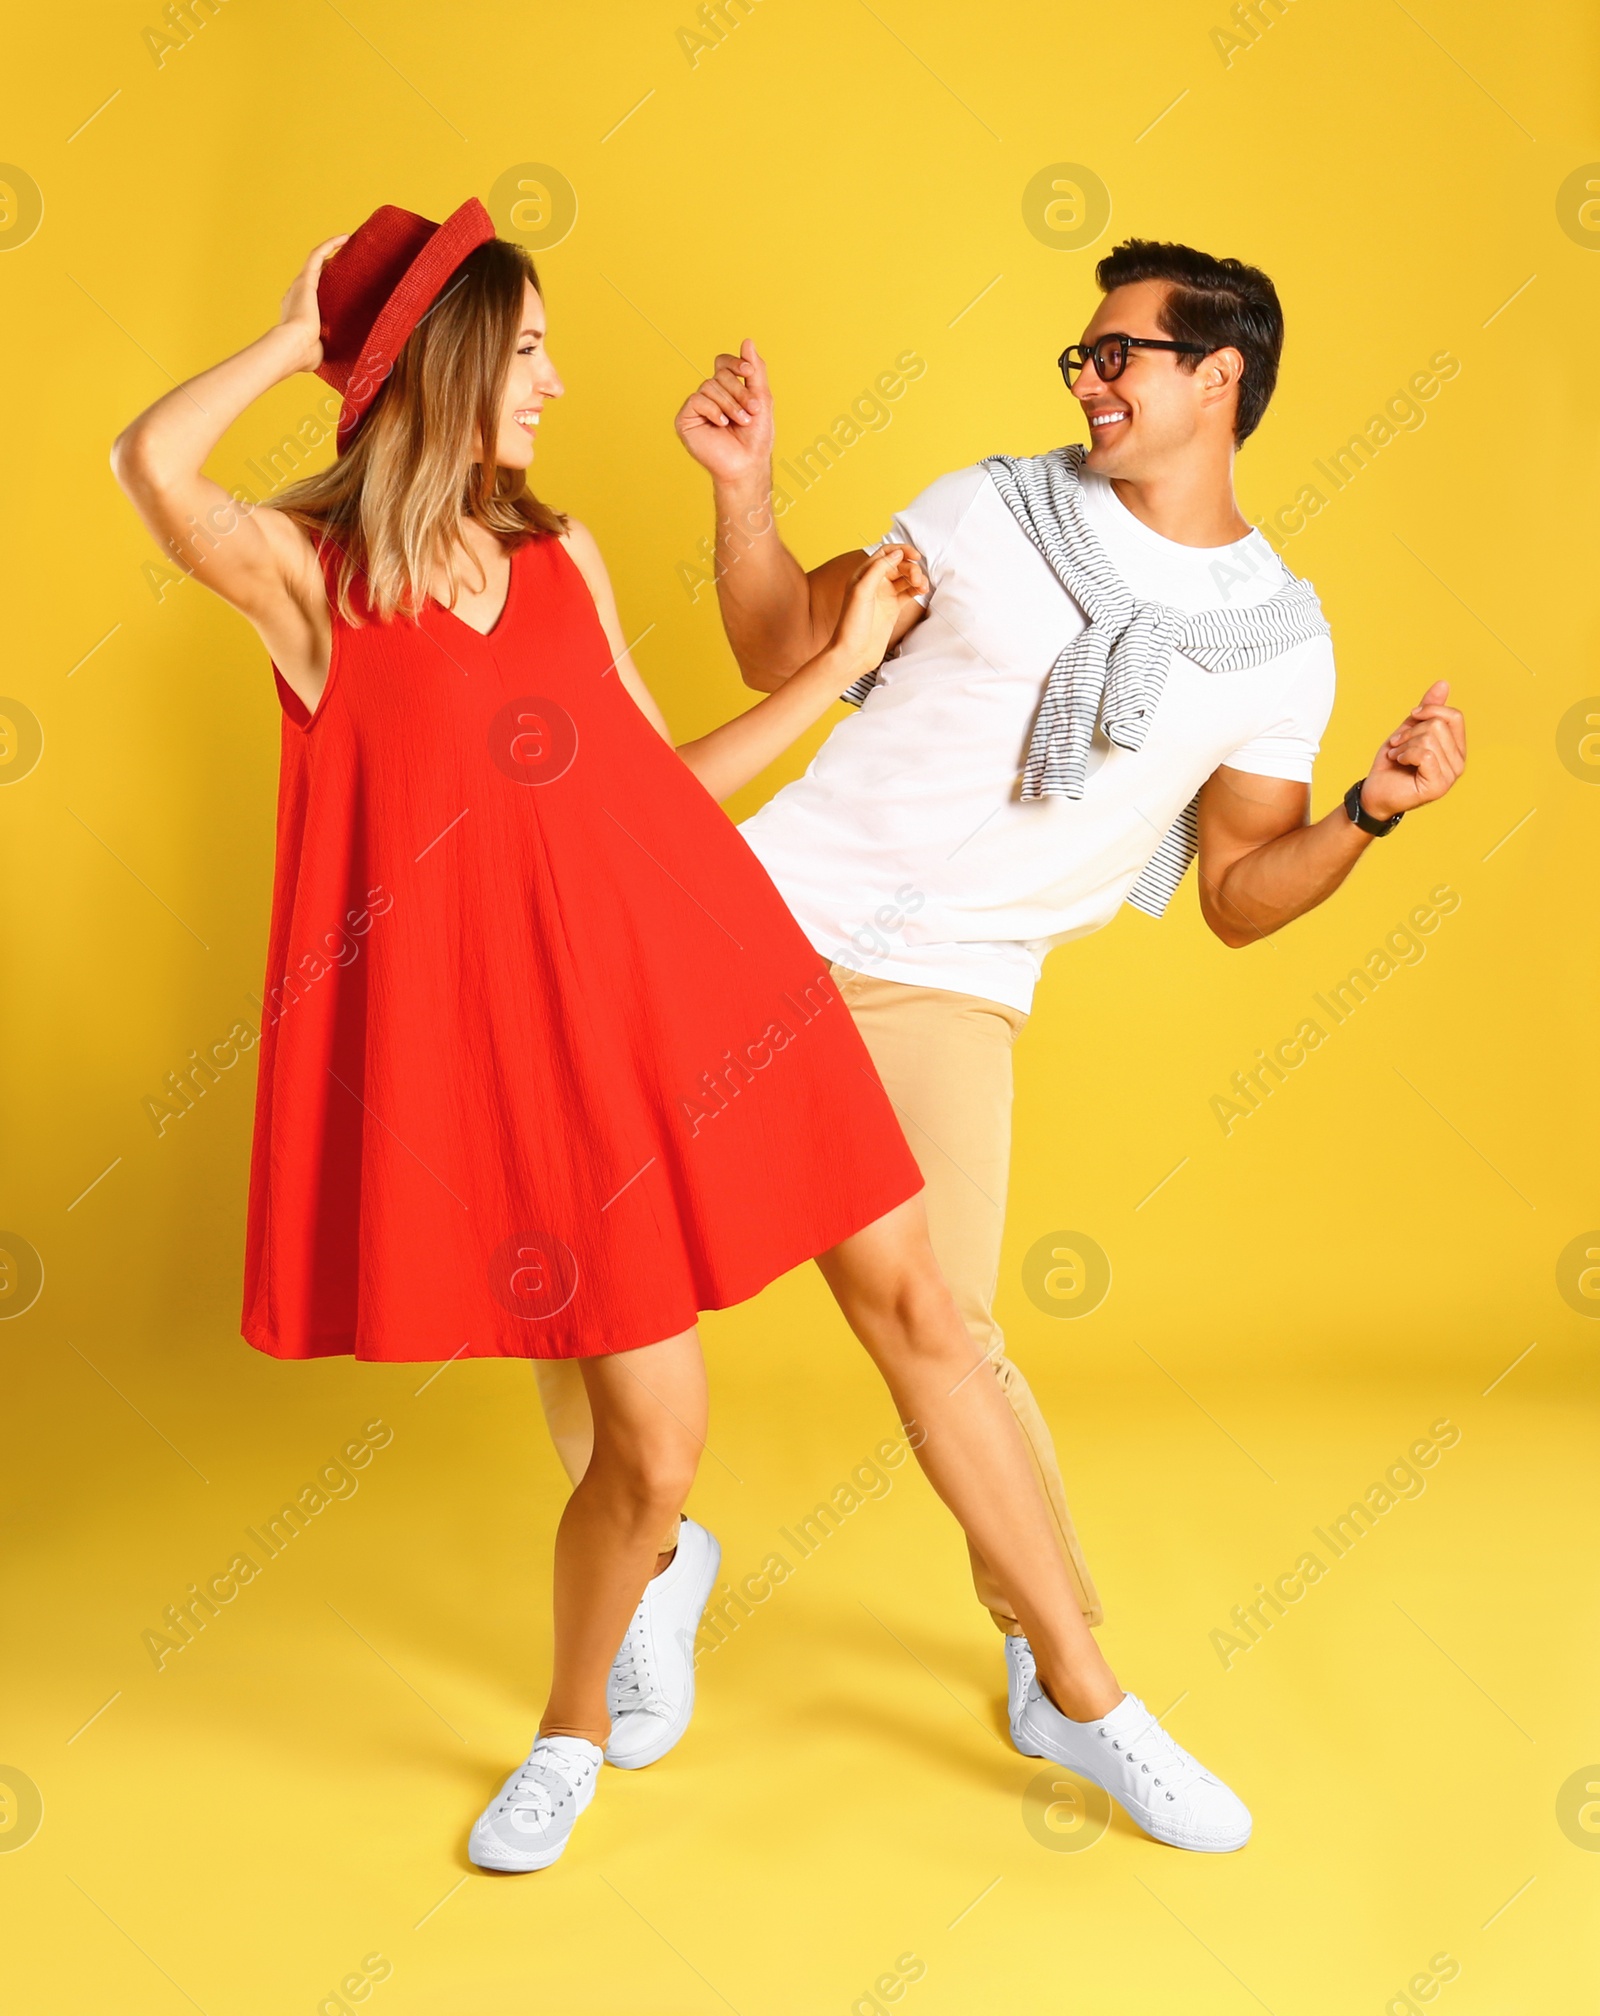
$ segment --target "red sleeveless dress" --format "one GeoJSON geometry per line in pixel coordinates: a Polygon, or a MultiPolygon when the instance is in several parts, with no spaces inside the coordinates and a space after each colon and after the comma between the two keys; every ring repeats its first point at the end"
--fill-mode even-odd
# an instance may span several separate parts
{"type": "Polygon", "coordinates": [[[242,1334],[272,1356],[431,1360],[460,1356],[581,1357],[637,1348],[692,1328],[699,1310],[733,1305],[916,1193],[922,1180],[848,1011],[769,879],[723,812],[640,712],[617,674],[586,583],[558,539],[540,536],[514,550],[505,611],[486,637],[433,601],[416,621],[345,623],[334,610],[331,671],[314,717],[274,671],[283,712],[277,846],[249,1199],[242,1334]]]}

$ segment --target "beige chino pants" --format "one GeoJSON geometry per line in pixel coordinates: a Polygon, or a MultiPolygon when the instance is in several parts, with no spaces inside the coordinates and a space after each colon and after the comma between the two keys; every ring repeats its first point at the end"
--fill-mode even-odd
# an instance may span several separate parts
{"type": "MultiPolygon", "coordinates": [[[[974,996],[879,979],[834,964],[830,974],[853,1015],[925,1179],[924,1200],[933,1250],[972,1337],[988,1361],[1018,1420],[1085,1617],[1093,1625],[1102,1621],[1102,1608],[1070,1515],[1051,1433],[1024,1377],[1007,1356],[992,1310],[999,1268],[1011,1145],[1012,1046],[1027,1018],[1021,1011],[974,996]]],[[[534,1360],[538,1389],[558,1455],[574,1483],[584,1474],[592,1449],[592,1423],[580,1369],[575,1361],[534,1360]]],[[[976,1592],[1003,1632],[1017,1633],[1022,1627],[981,1557],[968,1543],[976,1592]]],[[[676,1545],[676,1519],[660,1550],[676,1545]]]]}

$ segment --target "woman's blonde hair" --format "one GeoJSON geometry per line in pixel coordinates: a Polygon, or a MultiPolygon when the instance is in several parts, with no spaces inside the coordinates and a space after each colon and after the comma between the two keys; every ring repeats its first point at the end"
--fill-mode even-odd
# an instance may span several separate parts
{"type": "Polygon", "coordinates": [[[448,570],[454,602],[458,554],[473,559],[459,528],[463,514],[514,547],[538,535],[563,533],[567,521],[528,491],[525,472],[497,467],[494,456],[507,377],[523,322],[524,282],[539,285],[533,261],[521,247],[496,239],[479,246],[459,267],[441,296],[401,347],[391,372],[345,453],[335,463],[284,491],[276,505],[317,541],[337,548],[336,605],[346,621],[359,621],[352,590],[359,576],[366,610],[380,620],[420,613],[436,568],[448,570]]]}

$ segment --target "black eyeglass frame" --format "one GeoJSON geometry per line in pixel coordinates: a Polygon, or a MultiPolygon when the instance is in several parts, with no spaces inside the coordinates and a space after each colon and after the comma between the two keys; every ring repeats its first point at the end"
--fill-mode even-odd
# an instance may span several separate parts
{"type": "Polygon", "coordinates": [[[1099,378],[1108,385],[1121,376],[1128,360],[1128,352],[1135,348],[1161,350],[1197,356],[1212,354],[1206,346],[1169,340],[1140,338],[1119,332],[1107,332],[1089,346],[1078,344],[1069,345],[1056,361],[1065,383],[1070,390],[1073,383],[1073,372],[1080,372],[1092,362],[1099,378]],[[1106,371],[1098,354],[1105,345],[1121,345],[1121,357],[1114,370],[1106,371]]]}

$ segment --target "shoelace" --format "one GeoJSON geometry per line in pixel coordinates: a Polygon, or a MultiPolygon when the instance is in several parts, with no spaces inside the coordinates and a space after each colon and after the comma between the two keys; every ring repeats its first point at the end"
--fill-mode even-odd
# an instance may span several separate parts
{"type": "Polygon", "coordinates": [[[528,1811],[540,1824],[554,1817],[557,1804],[548,1787],[531,1774],[536,1770],[552,1773],[562,1781],[572,1795],[576,1797],[578,1786],[560,1766],[558,1753],[532,1753],[521,1769],[503,1802],[506,1811],[528,1811]]]}
{"type": "Polygon", "coordinates": [[[540,1822],[548,1821],[555,1814],[555,1803],[546,1787],[535,1780],[528,1780],[520,1773],[517,1781],[505,1802],[506,1810],[526,1812],[540,1822]]]}
{"type": "MultiPolygon", "coordinates": [[[[1149,1725],[1132,1744],[1125,1745],[1118,1739],[1110,1738],[1111,1746],[1129,1763],[1150,1774],[1153,1788],[1159,1788],[1167,1800],[1175,1803],[1178,1794],[1206,1775],[1202,1767],[1152,1718],[1149,1725]],[[1166,1773],[1165,1778],[1156,1770],[1156,1766],[1166,1773]]],[[[1104,1739],[1107,1732],[1102,1724],[1096,1732],[1104,1739]]]]}
{"type": "Polygon", "coordinates": [[[630,1629],[613,1668],[611,1694],[611,1712],[614,1717],[625,1713],[642,1712],[670,1718],[672,1707],[659,1690],[643,1641],[634,1629],[630,1629]]]}

